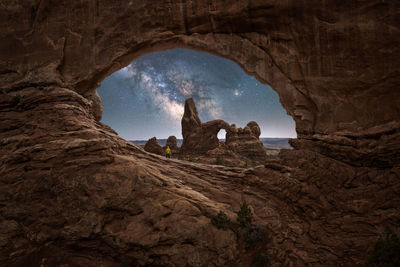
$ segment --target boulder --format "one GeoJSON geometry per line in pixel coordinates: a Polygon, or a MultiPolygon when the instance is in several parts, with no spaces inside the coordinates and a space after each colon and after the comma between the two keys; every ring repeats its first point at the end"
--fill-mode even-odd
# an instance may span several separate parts
{"type": "Polygon", "coordinates": [[[152,137],[154,138],[150,138],[146,143],[144,147],[144,150],[148,152],[160,155],[164,154],[163,153],[163,148],[159,144],[156,138],[157,137],[152,137]]]}
{"type": "Polygon", "coordinates": [[[164,147],[165,149],[168,145],[170,148],[172,153],[174,154],[178,154],[179,152],[179,148],[177,144],[177,138],[174,136],[169,136],[166,142],[166,146],[164,147]]]}

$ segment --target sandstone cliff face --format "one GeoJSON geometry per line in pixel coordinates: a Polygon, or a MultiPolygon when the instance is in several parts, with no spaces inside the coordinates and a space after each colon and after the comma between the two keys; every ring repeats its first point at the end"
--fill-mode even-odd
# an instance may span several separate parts
{"type": "Polygon", "coordinates": [[[5,0],[0,3],[0,266],[63,266],[90,266],[153,265],[198,266],[206,262],[210,266],[250,266],[252,253],[244,250],[240,238],[231,231],[216,230],[208,219],[222,209],[233,220],[242,200],[246,200],[254,210],[256,223],[265,226],[269,235],[261,250],[268,254],[273,266],[362,266],[377,234],[387,225],[397,230],[399,223],[400,160],[399,57],[398,1],[346,1],[339,5],[334,1],[176,1],[93,1],[5,0]],[[282,152],[279,161],[267,162],[265,167],[246,169],[220,167],[170,160],[148,153],[120,138],[108,127],[100,123],[102,104],[95,91],[102,79],[145,53],[179,47],[185,47],[209,52],[234,60],[246,71],[272,86],[278,92],[282,104],[295,121],[299,139],[291,141],[296,149],[282,152]]]}

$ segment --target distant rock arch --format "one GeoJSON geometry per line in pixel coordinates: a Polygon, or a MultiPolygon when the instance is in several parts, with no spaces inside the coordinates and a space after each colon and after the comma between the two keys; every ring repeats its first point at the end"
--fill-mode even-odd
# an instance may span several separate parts
{"type": "Polygon", "coordinates": [[[219,131],[223,128],[226,132],[226,139],[225,144],[228,148],[242,156],[254,159],[262,162],[267,158],[263,144],[259,139],[261,131],[257,123],[254,121],[249,122],[244,128],[237,128],[234,124],[230,125],[226,122],[222,120],[215,120],[203,123],[201,122],[193,99],[189,98],[185,102],[184,114],[181,121],[182,129],[183,143],[180,151],[184,154],[197,154],[206,152],[216,148],[221,144],[217,136],[219,131]]]}

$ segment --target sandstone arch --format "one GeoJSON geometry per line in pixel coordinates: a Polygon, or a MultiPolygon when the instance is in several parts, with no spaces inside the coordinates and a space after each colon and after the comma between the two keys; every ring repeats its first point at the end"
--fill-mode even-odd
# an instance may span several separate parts
{"type": "Polygon", "coordinates": [[[350,161],[364,161],[370,163],[377,157],[372,150],[379,150],[379,154],[392,158],[399,155],[380,148],[375,139],[385,142],[387,133],[398,132],[399,111],[395,103],[399,98],[399,93],[390,89],[398,86],[397,78],[399,63],[393,59],[393,53],[398,53],[398,48],[393,46],[399,38],[393,11],[398,4],[391,1],[374,5],[362,4],[347,4],[328,12],[334,4],[297,4],[293,1],[282,3],[259,1],[240,1],[235,3],[198,1],[178,2],[168,1],[158,3],[156,9],[151,2],[126,3],[115,1],[109,4],[99,1],[90,1],[83,3],[66,3],[53,8],[50,1],[31,1],[23,4],[5,5],[2,10],[3,18],[2,48],[3,88],[13,88],[33,84],[53,84],[75,90],[93,102],[93,111],[97,119],[101,117],[100,101],[94,90],[102,79],[145,53],[171,48],[183,47],[205,51],[234,60],[247,72],[254,75],[262,82],[267,82],[278,92],[283,106],[294,119],[300,140],[293,145],[342,158],[351,157],[350,161]],[[361,149],[353,149],[359,145],[353,138],[363,138],[361,149]],[[23,23],[15,23],[18,18],[23,18],[23,23]],[[380,19],[383,13],[388,15],[384,20],[380,19]],[[339,142],[341,147],[330,145],[339,142]],[[391,47],[386,50],[379,47],[391,47]]]}
{"type": "Polygon", "coordinates": [[[122,254],[141,265],[149,261],[159,264],[185,261],[196,266],[199,257],[205,257],[213,264],[246,264],[232,256],[246,254],[236,246],[239,242],[232,232],[220,232],[211,227],[207,216],[223,209],[232,217],[242,196],[254,207],[258,222],[267,223],[271,235],[269,255],[274,262],[289,265],[318,264],[328,266],[338,262],[353,266],[362,264],[370,245],[382,225],[398,225],[399,177],[399,72],[399,50],[398,1],[353,1],[339,5],[334,1],[209,1],[203,0],[169,1],[96,1],[5,0],[0,5],[0,140],[1,262],[11,267],[64,250],[70,262],[85,254],[89,265],[107,264],[111,266],[124,261],[122,254]],[[269,83],[279,94],[282,104],[295,120],[299,139],[293,142],[296,150],[284,154],[281,161],[269,163],[266,169],[244,170],[206,167],[171,161],[173,168],[166,168],[163,159],[148,154],[118,137],[112,130],[98,122],[101,115],[101,104],[95,90],[102,79],[144,53],[178,47],[197,49],[232,59],[261,81],[269,83]],[[193,221],[191,225],[185,224],[188,217],[193,221]],[[243,191],[250,187],[253,193],[243,191]]]}

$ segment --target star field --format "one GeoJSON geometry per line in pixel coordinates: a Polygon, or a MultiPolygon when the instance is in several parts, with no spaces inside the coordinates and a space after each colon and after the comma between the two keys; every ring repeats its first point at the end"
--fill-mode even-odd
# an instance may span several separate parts
{"type": "Polygon", "coordinates": [[[296,137],[294,121],[281,106],[277,93],[268,86],[260,83],[253,77],[246,74],[237,64],[232,61],[206,53],[183,49],[176,49],[163,52],[157,52],[138,58],[129,65],[106,78],[97,90],[103,102],[103,117],[102,121],[110,126],[124,138],[130,140],[145,140],[151,137],[166,138],[171,135],[182,138],[180,124],[184,109],[185,99],[193,97],[202,122],[217,119],[222,119],[239,127],[243,127],[250,121],[254,120],[260,125],[262,137],[296,137]]]}

